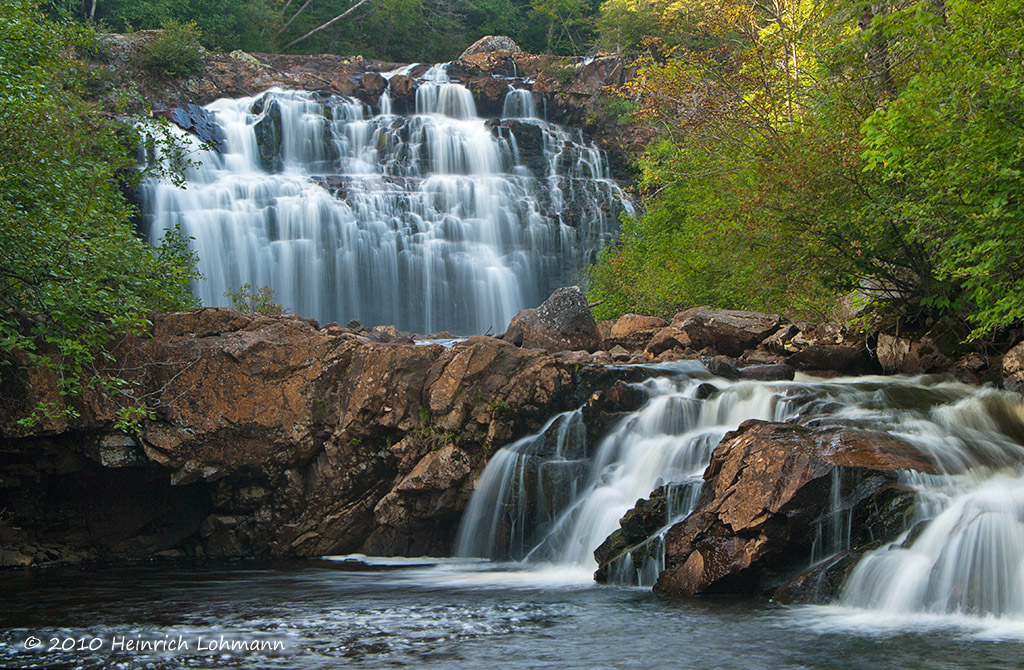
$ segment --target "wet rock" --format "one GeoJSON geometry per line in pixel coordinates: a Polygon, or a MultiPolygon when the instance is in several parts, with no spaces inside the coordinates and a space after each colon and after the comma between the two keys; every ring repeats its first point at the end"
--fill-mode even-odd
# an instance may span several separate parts
{"type": "Polygon", "coordinates": [[[762,594],[792,580],[809,562],[816,536],[831,524],[844,524],[852,517],[850,547],[892,538],[902,528],[914,498],[899,483],[898,470],[905,469],[933,473],[937,468],[911,444],[885,434],[839,429],[812,429],[795,425],[747,421],[720,442],[704,475],[704,492],[691,516],[671,528],[666,539],[666,567],[654,588],[660,593],[678,595],[721,593],[762,594]],[[834,508],[829,502],[835,496],[840,501],[834,508]]]}
{"type": "Polygon", "coordinates": [[[867,351],[862,345],[852,343],[850,344],[824,344],[807,346],[785,359],[786,364],[800,371],[834,371],[840,374],[858,374],[870,371],[872,366],[867,351]]]}
{"type": "Polygon", "coordinates": [[[677,314],[673,319],[672,325],[685,330],[694,348],[713,347],[717,352],[729,356],[739,356],[747,350],[755,347],[777,330],[781,322],[779,316],[754,312],[733,310],[716,310],[702,307],[677,314]]]}
{"type": "Polygon", "coordinates": [[[161,112],[154,112],[154,115],[164,116],[183,129],[195,135],[201,141],[219,150],[223,149],[224,136],[220,126],[216,124],[213,113],[205,108],[195,104],[186,104],[161,112]]]}
{"type": "Polygon", "coordinates": [[[368,102],[376,102],[380,96],[388,87],[388,81],[383,76],[376,72],[367,72],[360,77],[359,86],[355,95],[368,102]]]}
{"type": "Polygon", "coordinates": [[[415,96],[415,81],[410,77],[406,75],[395,75],[390,78],[389,84],[390,88],[390,94],[394,100],[412,100],[415,96]]]}
{"type": "Polygon", "coordinates": [[[597,582],[605,583],[609,580],[608,568],[611,563],[640,543],[646,540],[667,524],[667,486],[661,486],[653,491],[647,499],[638,499],[635,504],[619,521],[619,528],[612,532],[594,552],[598,567],[594,577],[597,582]]]}
{"type": "Polygon", "coordinates": [[[694,397],[699,400],[702,400],[714,397],[720,393],[720,389],[714,385],[706,382],[699,384],[695,391],[694,397]]]}
{"type": "Polygon", "coordinates": [[[615,381],[607,390],[595,393],[588,401],[589,406],[597,413],[613,413],[632,412],[637,410],[645,404],[649,398],[648,393],[641,387],[621,381],[615,381]]]}
{"type": "Polygon", "coordinates": [[[557,289],[539,308],[522,310],[512,320],[502,339],[521,347],[541,349],[551,352],[582,349],[593,352],[600,344],[600,337],[587,300],[581,289],[575,286],[557,289]]]}
{"type": "Polygon", "coordinates": [[[756,365],[743,368],[739,370],[740,376],[745,379],[751,379],[765,381],[777,381],[794,380],[796,370],[792,366],[785,364],[777,364],[775,365],[756,365]]]}
{"type": "Polygon", "coordinates": [[[733,365],[731,361],[723,357],[715,357],[705,361],[705,366],[711,374],[731,380],[738,380],[742,378],[740,371],[733,365]]]}
{"type": "Polygon", "coordinates": [[[509,89],[508,80],[501,78],[484,77],[470,80],[467,86],[473,96],[478,115],[484,117],[501,117],[505,97],[509,89]]]}
{"type": "Polygon", "coordinates": [[[276,100],[271,100],[264,104],[262,100],[257,102],[258,107],[254,109],[254,113],[260,114],[253,127],[256,139],[258,158],[263,169],[272,172],[281,170],[283,164],[281,154],[283,141],[282,120],[280,106],[276,100]]]}

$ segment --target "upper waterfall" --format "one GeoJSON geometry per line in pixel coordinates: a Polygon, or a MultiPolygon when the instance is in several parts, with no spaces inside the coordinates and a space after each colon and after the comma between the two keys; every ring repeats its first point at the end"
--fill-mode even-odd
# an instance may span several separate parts
{"type": "Polygon", "coordinates": [[[382,94],[376,110],[353,98],[277,88],[249,98],[219,100],[207,106],[219,131],[219,147],[197,150],[183,189],[164,179],[149,179],[140,188],[143,232],[153,241],[178,224],[193,243],[204,279],[193,288],[205,306],[229,305],[225,293],[244,284],[271,287],[284,308],[325,321],[357,319],[369,324],[390,324],[423,334],[443,330],[464,334],[502,330],[518,310],[539,304],[554,288],[574,281],[612,235],[619,212],[631,209],[630,201],[610,175],[604,155],[578,132],[538,119],[531,92],[509,86],[504,119],[481,119],[469,89],[449,79],[445,65],[431,67],[418,82],[413,115],[395,116],[389,89],[382,94]]]}

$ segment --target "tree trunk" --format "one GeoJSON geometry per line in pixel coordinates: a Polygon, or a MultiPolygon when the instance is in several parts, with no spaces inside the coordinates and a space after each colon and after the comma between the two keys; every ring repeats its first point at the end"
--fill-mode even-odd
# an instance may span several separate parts
{"type": "Polygon", "coordinates": [[[317,27],[300,37],[284,46],[285,50],[306,39],[316,33],[332,25],[346,16],[368,1],[369,0],[361,0],[344,12],[317,27]]]}

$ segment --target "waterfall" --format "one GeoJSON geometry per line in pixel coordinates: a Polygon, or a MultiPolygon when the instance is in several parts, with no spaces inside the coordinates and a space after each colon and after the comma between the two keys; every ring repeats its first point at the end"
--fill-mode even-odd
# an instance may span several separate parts
{"type": "Polygon", "coordinates": [[[593,566],[593,551],[618,525],[618,520],[636,501],[664,483],[675,483],[678,490],[665,525],[685,516],[695,503],[701,477],[715,446],[727,432],[746,419],[784,420],[792,414],[791,404],[782,400],[773,385],[750,382],[736,384],[716,379],[722,390],[713,397],[700,401],[697,389],[710,378],[699,364],[682,364],[680,377],[655,377],[641,384],[651,397],[642,408],[626,417],[593,449],[579,441],[585,440],[585,432],[576,433],[570,452],[576,467],[564,475],[563,487],[578,492],[562,505],[557,515],[548,514],[542,523],[529,524],[535,517],[525,508],[534,497],[530,479],[522,476],[528,462],[535,468],[564,458],[549,446],[554,439],[548,434],[559,425],[557,419],[539,433],[500,450],[486,468],[461,524],[456,550],[457,555],[593,566]],[[592,450],[594,456],[581,468],[578,458],[592,450]],[[511,528],[516,529],[515,542],[504,539],[511,528]]]}
{"type": "Polygon", "coordinates": [[[218,129],[219,147],[194,150],[184,189],[165,179],[149,179],[139,188],[143,233],[154,242],[177,224],[193,242],[203,277],[193,288],[205,306],[229,306],[225,292],[243,285],[270,286],[285,309],[326,321],[390,324],[422,334],[443,330],[464,334],[503,330],[518,310],[541,303],[554,288],[574,282],[614,232],[619,212],[632,210],[630,201],[611,177],[603,154],[577,132],[538,119],[530,91],[509,90],[505,105],[509,120],[480,119],[468,88],[449,80],[446,65],[434,66],[417,82],[414,115],[395,116],[390,91],[381,94],[378,113],[354,98],[276,88],[254,97],[219,100],[207,106],[218,129]]]}
{"type": "MultiPolygon", "coordinates": [[[[536,470],[547,461],[570,458],[552,447],[559,421],[499,452],[484,473],[459,531],[458,555],[595,567],[593,552],[618,525],[618,520],[642,497],[666,483],[670,497],[664,525],[637,551],[627,552],[608,569],[613,583],[651,585],[664,567],[663,533],[693,510],[710,454],[723,435],[747,419],[796,420],[808,426],[841,426],[885,431],[913,443],[940,468],[939,474],[901,473],[902,482],[917,491],[917,505],[905,533],[896,541],[864,555],[846,581],[839,602],[842,607],[902,613],[998,616],[1024,620],[1024,403],[1019,396],[986,388],[977,388],[934,377],[906,378],[867,377],[824,381],[807,378],[791,382],[734,382],[713,378],[692,366],[679,366],[675,375],[651,378],[641,384],[650,397],[643,407],[623,417],[597,445],[588,445],[580,432],[570,449],[575,468],[563,473],[564,497],[554,515],[550,506],[541,520],[521,508],[534,498],[536,489],[522,467],[507,465],[514,458],[536,470]],[[505,541],[509,528],[515,528],[516,543],[505,541]]],[[[825,560],[849,549],[851,518],[838,513],[814,540],[813,561],[825,560]]],[[[841,478],[833,477],[830,491],[836,507],[841,497],[841,478]]]]}

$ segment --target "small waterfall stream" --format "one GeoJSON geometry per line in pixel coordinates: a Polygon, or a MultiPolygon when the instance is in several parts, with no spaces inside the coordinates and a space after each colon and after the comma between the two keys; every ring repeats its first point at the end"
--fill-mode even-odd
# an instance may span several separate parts
{"type": "Polygon", "coordinates": [[[632,209],[629,200],[610,175],[604,156],[578,132],[538,119],[532,92],[509,88],[503,120],[479,118],[469,89],[449,80],[445,64],[432,67],[417,84],[414,115],[394,116],[389,91],[380,96],[379,113],[357,99],[276,88],[255,97],[219,100],[209,105],[221,139],[217,148],[196,151],[183,190],[167,180],[148,180],[140,189],[143,234],[155,241],[176,225],[193,240],[204,279],[193,288],[206,306],[228,306],[225,292],[246,284],[271,287],[285,308],[324,321],[357,319],[367,324],[388,324],[423,334],[444,330],[462,334],[502,331],[518,310],[541,303],[554,288],[574,282],[612,235],[620,212],[632,209]]]}
{"type": "MultiPolygon", "coordinates": [[[[791,382],[732,382],[712,377],[694,364],[679,364],[674,374],[651,378],[641,384],[651,397],[642,408],[623,417],[596,446],[586,444],[585,430],[564,430],[564,426],[578,420],[579,412],[556,417],[543,432],[502,449],[485,471],[463,519],[456,552],[461,555],[594,569],[593,551],[617,526],[621,515],[659,486],[668,485],[665,526],[647,541],[644,564],[634,565],[629,552],[615,562],[609,574],[618,583],[651,586],[665,565],[661,534],[692,511],[699,494],[702,474],[720,437],[746,419],[795,420],[808,426],[843,426],[885,431],[914,443],[940,467],[940,474],[902,473],[902,480],[917,491],[917,503],[906,533],[895,542],[864,555],[847,580],[838,603],[844,608],[915,614],[1024,618],[1024,402],[1015,394],[963,385],[940,378],[856,378],[824,381],[807,378],[791,382]],[[540,474],[546,466],[559,475],[546,479],[540,474]],[[718,391],[706,397],[709,381],[718,391]],[[505,540],[513,528],[515,542],[505,540]]],[[[849,548],[849,518],[817,531],[813,560],[823,560],[849,548]]],[[[838,500],[838,477],[832,495],[838,500]]]]}

